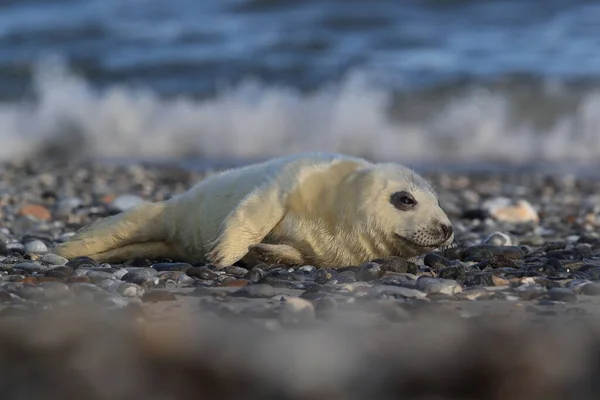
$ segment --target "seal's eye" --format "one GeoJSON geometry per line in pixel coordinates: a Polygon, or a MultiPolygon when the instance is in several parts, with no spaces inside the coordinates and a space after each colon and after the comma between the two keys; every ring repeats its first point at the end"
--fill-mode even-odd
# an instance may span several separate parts
{"type": "Polygon", "coordinates": [[[401,192],[396,192],[391,195],[390,200],[391,204],[398,209],[402,211],[408,211],[414,208],[417,202],[411,194],[405,191],[399,191],[401,192]]]}

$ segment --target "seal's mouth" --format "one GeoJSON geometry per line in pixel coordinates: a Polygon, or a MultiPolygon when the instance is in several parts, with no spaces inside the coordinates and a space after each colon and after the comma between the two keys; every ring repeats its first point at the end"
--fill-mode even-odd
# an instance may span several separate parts
{"type": "Polygon", "coordinates": [[[423,245],[425,244],[418,243],[408,238],[402,236],[396,233],[395,236],[402,241],[407,244],[414,247],[421,249],[434,249],[443,246],[447,243],[447,239],[440,242],[431,244],[423,245]]]}

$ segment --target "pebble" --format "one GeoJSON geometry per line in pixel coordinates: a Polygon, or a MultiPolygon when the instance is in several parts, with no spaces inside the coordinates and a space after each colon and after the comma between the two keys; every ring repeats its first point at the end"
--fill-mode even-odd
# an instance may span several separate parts
{"type": "Polygon", "coordinates": [[[54,265],[64,266],[68,263],[67,259],[58,255],[51,253],[47,253],[43,255],[42,255],[40,259],[42,262],[54,265]]]}
{"type": "Polygon", "coordinates": [[[383,274],[384,271],[380,264],[373,262],[368,262],[361,265],[356,272],[355,276],[357,281],[371,281],[379,279],[383,274]]]}
{"type": "Polygon", "coordinates": [[[44,254],[48,252],[48,248],[47,246],[43,241],[39,240],[31,240],[24,243],[24,250],[28,253],[40,254],[44,254]]]}
{"type": "Polygon", "coordinates": [[[421,291],[427,293],[439,293],[443,294],[452,295],[462,292],[462,287],[459,283],[454,280],[447,279],[433,278],[422,276],[416,282],[416,288],[421,291]]]}
{"type": "Polygon", "coordinates": [[[146,201],[137,196],[133,195],[121,195],[114,198],[110,204],[110,208],[117,212],[122,212],[130,209],[140,205],[146,202],[146,201]]]}
{"type": "Polygon", "coordinates": [[[174,271],[185,272],[192,267],[190,264],[186,263],[156,263],[151,266],[151,269],[152,268],[159,272],[170,271],[174,271]]]}
{"type": "Polygon", "coordinates": [[[572,289],[564,288],[551,288],[548,292],[549,298],[554,301],[571,302],[577,302],[577,294],[572,289]]]}
{"type": "Polygon", "coordinates": [[[297,297],[292,297],[284,300],[281,305],[279,316],[282,325],[287,326],[301,325],[309,323],[315,319],[316,315],[314,306],[310,301],[297,297]]]}
{"type": "Polygon", "coordinates": [[[257,284],[249,285],[238,290],[233,294],[239,297],[262,298],[270,298],[276,295],[276,291],[271,285],[262,283],[264,284],[257,284]]]}

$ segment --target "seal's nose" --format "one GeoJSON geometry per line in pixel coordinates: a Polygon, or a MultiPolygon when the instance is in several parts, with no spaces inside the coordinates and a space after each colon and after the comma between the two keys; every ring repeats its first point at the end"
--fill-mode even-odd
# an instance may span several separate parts
{"type": "Polygon", "coordinates": [[[450,239],[453,233],[453,229],[452,225],[450,225],[442,223],[441,225],[440,223],[440,228],[443,236],[446,240],[450,239]]]}

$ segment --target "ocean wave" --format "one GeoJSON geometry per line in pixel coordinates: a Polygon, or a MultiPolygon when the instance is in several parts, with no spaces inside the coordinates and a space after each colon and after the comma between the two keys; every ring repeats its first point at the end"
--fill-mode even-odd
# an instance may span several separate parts
{"type": "Polygon", "coordinates": [[[474,90],[450,97],[425,118],[416,120],[394,117],[391,112],[394,107],[394,93],[360,73],[350,74],[339,83],[330,84],[308,94],[288,87],[274,86],[251,80],[222,90],[210,98],[164,98],[151,91],[116,85],[100,90],[70,70],[67,64],[58,60],[47,60],[38,65],[33,78],[33,98],[0,103],[0,162],[40,156],[168,159],[190,157],[241,159],[258,159],[306,151],[326,151],[341,152],[375,159],[408,162],[452,162],[485,161],[526,162],[534,160],[591,162],[597,159],[600,149],[600,92],[593,90],[585,94],[572,112],[556,117],[551,126],[541,129],[525,121],[515,123],[514,110],[507,96],[487,90],[474,90]]]}

